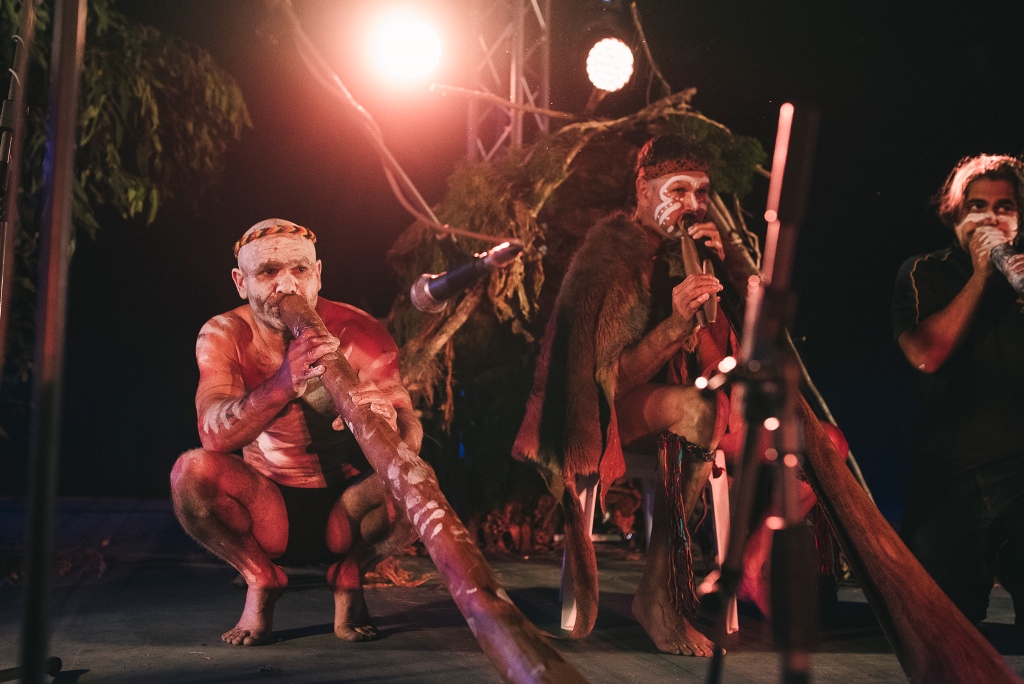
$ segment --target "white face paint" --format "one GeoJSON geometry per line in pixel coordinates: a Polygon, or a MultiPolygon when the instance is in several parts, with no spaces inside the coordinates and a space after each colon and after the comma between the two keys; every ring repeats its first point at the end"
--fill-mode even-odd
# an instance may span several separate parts
{"type": "Polygon", "coordinates": [[[955,227],[955,233],[962,246],[968,248],[975,231],[979,226],[994,226],[1005,234],[1008,240],[1013,240],[1017,232],[1017,207],[1013,185],[1009,181],[982,177],[970,183],[965,193],[964,204],[965,215],[955,227]]]}
{"type": "Polygon", "coordinates": [[[313,243],[306,238],[289,235],[275,235],[256,240],[242,247],[238,259],[239,267],[233,270],[232,275],[240,296],[248,300],[257,319],[272,329],[285,330],[276,305],[285,294],[300,294],[314,307],[320,287],[321,262],[317,260],[313,243]]]}
{"type": "Polygon", "coordinates": [[[958,231],[966,229],[968,223],[972,223],[976,226],[987,225],[998,227],[1006,233],[1015,235],[1017,231],[1017,216],[1013,215],[1003,215],[997,216],[994,212],[976,212],[967,214],[957,227],[958,231]]]}
{"type": "Polygon", "coordinates": [[[689,215],[695,223],[701,221],[706,213],[709,184],[708,176],[700,171],[671,175],[664,179],[658,178],[651,182],[660,185],[658,192],[659,204],[653,208],[653,217],[655,224],[669,236],[678,235],[680,219],[689,215]]]}
{"type": "Polygon", "coordinates": [[[990,211],[985,212],[974,212],[967,214],[955,228],[956,233],[965,249],[967,249],[976,229],[982,226],[991,226],[997,228],[1006,235],[1008,240],[1012,241],[1017,233],[1017,216],[1013,214],[1007,214],[997,215],[990,211]]]}

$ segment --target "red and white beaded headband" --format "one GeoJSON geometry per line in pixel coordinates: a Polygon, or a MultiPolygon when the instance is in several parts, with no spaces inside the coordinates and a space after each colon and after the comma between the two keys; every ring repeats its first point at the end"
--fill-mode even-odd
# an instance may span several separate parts
{"type": "Polygon", "coordinates": [[[234,255],[237,259],[240,249],[244,246],[254,241],[264,237],[278,235],[292,235],[308,239],[315,244],[317,239],[314,233],[305,227],[294,224],[276,224],[249,232],[234,244],[234,255]]]}
{"type": "Polygon", "coordinates": [[[681,159],[671,159],[647,166],[640,166],[638,170],[638,176],[643,179],[652,179],[671,174],[685,173],[689,172],[708,173],[709,167],[706,163],[696,162],[693,159],[683,158],[681,159]]]}

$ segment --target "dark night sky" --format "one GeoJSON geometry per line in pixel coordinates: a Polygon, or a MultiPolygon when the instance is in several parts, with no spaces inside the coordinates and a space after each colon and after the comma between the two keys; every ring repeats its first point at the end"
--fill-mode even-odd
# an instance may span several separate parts
{"type": "MultiPolygon", "coordinates": [[[[740,133],[756,136],[770,153],[780,103],[791,99],[816,105],[823,113],[808,216],[801,233],[796,272],[799,308],[795,330],[811,372],[839,420],[883,508],[899,502],[908,442],[914,377],[890,343],[889,300],[894,274],[904,257],[938,248],[951,239],[934,217],[928,202],[950,169],[966,153],[1024,151],[1024,55],[1015,37],[1024,17],[1024,2],[891,2],[828,3],[812,0],[714,2],[640,0],[651,49],[674,89],[697,86],[696,108],[740,133]]],[[[197,378],[193,353],[196,332],[206,319],[238,304],[230,279],[231,245],[250,224],[275,215],[316,230],[325,273],[323,294],[385,314],[396,288],[383,254],[410,220],[389,192],[370,146],[346,122],[340,107],[305,72],[289,42],[274,43],[262,3],[251,0],[148,2],[121,3],[128,15],[203,46],[240,82],[255,125],[231,150],[223,188],[202,200],[199,217],[182,207],[166,210],[153,227],[110,221],[95,242],[81,241],[72,266],[62,485],[64,493],[164,494],[171,465],[180,451],[198,445],[192,399],[197,378]]],[[[384,87],[368,74],[361,37],[369,9],[385,2],[294,0],[307,31],[358,99],[378,120],[389,145],[431,203],[440,199],[447,175],[464,153],[465,109],[462,101],[384,87]]],[[[554,0],[556,47],[574,39],[584,0],[554,0]]],[[[465,1],[417,3],[444,16],[450,42],[465,34],[465,1]]],[[[579,111],[573,73],[554,72],[555,106],[579,111]]],[[[608,97],[598,114],[622,115],[644,104],[635,83],[633,91],[608,97]]],[[[454,53],[435,80],[465,86],[454,53]]],[[[763,212],[765,182],[745,202],[755,217],[763,212]]]]}

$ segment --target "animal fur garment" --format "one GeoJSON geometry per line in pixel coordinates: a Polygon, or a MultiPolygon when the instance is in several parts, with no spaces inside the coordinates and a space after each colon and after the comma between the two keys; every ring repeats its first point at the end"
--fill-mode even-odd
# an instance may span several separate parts
{"type": "Polygon", "coordinates": [[[621,213],[599,223],[589,231],[566,274],[544,336],[525,417],[513,448],[516,458],[535,461],[553,494],[560,498],[566,481],[578,475],[600,474],[603,486],[626,474],[614,411],[618,358],[624,348],[640,339],[646,329],[650,308],[651,249],[641,230],[621,213]]]}

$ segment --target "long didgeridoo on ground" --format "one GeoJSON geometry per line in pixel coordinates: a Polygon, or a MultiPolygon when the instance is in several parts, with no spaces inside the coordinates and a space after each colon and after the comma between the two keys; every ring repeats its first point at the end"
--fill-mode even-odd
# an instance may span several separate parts
{"type": "MultiPolygon", "coordinates": [[[[993,647],[950,601],[905,545],[854,477],[819,423],[807,401],[800,396],[800,412],[805,426],[806,474],[831,523],[832,527],[883,630],[910,681],[927,683],[958,684],[965,682],[1020,682],[993,647]]],[[[737,294],[745,292],[747,279],[760,274],[737,234],[730,231],[731,223],[717,206],[710,212],[722,236],[727,258],[718,273],[726,289],[721,307],[735,327],[743,320],[742,300],[737,294]]],[[[789,348],[786,353],[796,355],[795,349],[789,348]]]]}
{"type": "MultiPolygon", "coordinates": [[[[542,634],[514,605],[498,582],[480,551],[442,493],[432,468],[405,444],[384,418],[365,407],[356,407],[349,394],[359,383],[358,376],[342,354],[332,353],[321,359],[327,370],[321,378],[339,413],[356,439],[370,464],[383,479],[417,531],[459,609],[486,654],[505,681],[520,684],[586,683],[585,679],[554,650],[542,634]]],[[[329,333],[319,316],[302,296],[288,294],[280,303],[281,317],[296,338],[309,328],[323,335],[329,333]]]]}

